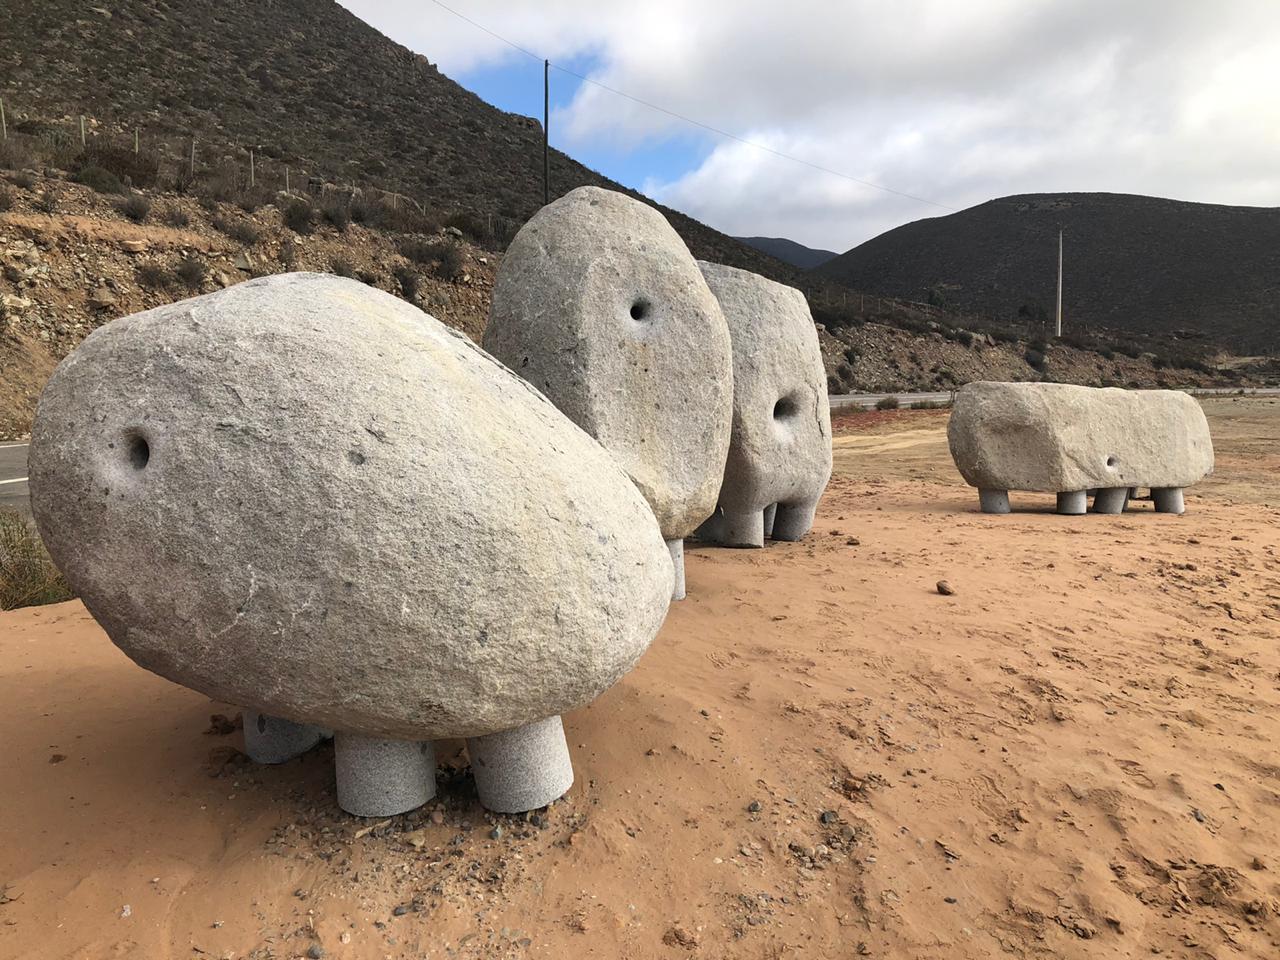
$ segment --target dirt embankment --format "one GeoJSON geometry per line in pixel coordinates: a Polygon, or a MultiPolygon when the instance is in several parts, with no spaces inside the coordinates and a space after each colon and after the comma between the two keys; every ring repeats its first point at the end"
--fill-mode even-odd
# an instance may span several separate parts
{"type": "Polygon", "coordinates": [[[1272,471],[1280,448],[1280,402],[1211,402],[1220,475],[1189,495],[1185,516],[1156,515],[1146,502],[1124,516],[1057,517],[1048,496],[1022,500],[1029,512],[985,517],[947,463],[941,411],[845,417],[836,440],[836,475],[808,539],[752,552],[690,547],[688,592],[637,669],[592,706],[565,718],[578,780],[566,799],[529,818],[493,817],[479,807],[458,745],[443,745],[440,801],[410,815],[366,824],[335,812],[330,748],[273,769],[250,766],[235,751],[234,709],[158,679],[126,661],[76,603],[0,615],[0,732],[8,758],[0,798],[0,957],[425,957],[844,958],[1272,958],[1280,954],[1280,521],[1272,471]]]}
{"type": "Polygon", "coordinates": [[[454,231],[407,238],[353,223],[340,228],[319,218],[311,230],[302,234],[285,226],[279,203],[266,203],[249,213],[232,203],[211,203],[172,194],[149,194],[153,206],[142,223],[134,223],[116,209],[123,198],[98,194],[86,187],[58,179],[29,177],[30,188],[12,189],[13,207],[0,215],[0,440],[26,435],[36,400],[55,364],[92,331],[112,319],[263,275],[296,270],[342,273],[405,297],[444,322],[479,340],[484,328],[497,257],[469,244],[454,231]],[[438,277],[433,266],[416,262],[400,253],[405,240],[456,247],[460,260],[456,277],[438,277]]]}

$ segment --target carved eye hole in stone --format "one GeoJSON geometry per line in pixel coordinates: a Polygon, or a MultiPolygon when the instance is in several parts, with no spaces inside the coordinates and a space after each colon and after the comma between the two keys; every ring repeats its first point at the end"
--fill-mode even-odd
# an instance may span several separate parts
{"type": "Polygon", "coordinates": [[[776,401],[773,411],[773,418],[780,421],[792,418],[797,415],[799,407],[796,399],[792,396],[788,395],[780,398],[776,401]]]}
{"type": "Polygon", "coordinates": [[[648,300],[643,298],[637,298],[632,304],[630,308],[630,315],[633,320],[639,322],[647,320],[650,316],[651,306],[648,300]]]}
{"type": "Polygon", "coordinates": [[[125,453],[129,464],[136,470],[141,471],[148,465],[150,457],[150,449],[149,444],[145,437],[135,432],[126,438],[125,453]]]}
{"type": "Polygon", "coordinates": [[[1107,467],[1114,467],[1116,462],[1116,457],[1114,455],[1107,457],[1106,464],[1107,467]]]}

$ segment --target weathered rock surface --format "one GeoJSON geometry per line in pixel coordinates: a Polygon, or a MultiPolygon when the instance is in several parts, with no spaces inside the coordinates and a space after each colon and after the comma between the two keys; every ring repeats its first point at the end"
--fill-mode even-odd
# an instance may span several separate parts
{"type": "Polygon", "coordinates": [[[776,503],[772,532],[777,539],[797,539],[811,529],[813,511],[830,478],[832,467],[831,423],[824,367],[818,337],[806,300],[801,291],[734,267],[698,262],[727,319],[732,343],[734,392],[732,438],[716,514],[699,532],[699,538],[727,544],[761,546],[765,535],[763,512],[776,503]]]}
{"type": "Polygon", "coordinates": [[[1132,391],[1061,384],[975,382],[959,389],[948,426],[949,449],[964,481],[980,489],[1061,492],[1128,487],[1179,488],[1194,484],[1213,470],[1213,448],[1207,422],[1198,401],[1181,391],[1132,391]]]}
{"type": "Polygon", "coordinates": [[[124,318],[97,330],[60,365],[40,400],[29,452],[33,511],[50,553],[112,639],[140,665],[210,696],[275,716],[365,735],[419,740],[488,734],[561,713],[590,701],[631,668],[663,622],[672,586],[672,563],[650,509],[613,457],[535,391],[461,336],[404,302],[352,280],[294,273],[251,281],[230,289],[124,318]]]}
{"type": "Polygon", "coordinates": [[[666,540],[682,539],[713,512],[728,450],[733,391],[731,347],[724,317],[685,244],[658,211],[620,193],[582,186],[544,208],[528,222],[508,248],[497,276],[484,344],[491,353],[539,389],[573,420],[614,454],[650,503],[666,540]]]}

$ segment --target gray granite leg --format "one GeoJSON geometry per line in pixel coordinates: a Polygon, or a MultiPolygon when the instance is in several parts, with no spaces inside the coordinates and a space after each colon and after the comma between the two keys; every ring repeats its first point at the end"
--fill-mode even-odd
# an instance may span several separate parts
{"type": "Polygon", "coordinates": [[[1124,512],[1129,498],[1129,490],[1126,486],[1118,488],[1106,488],[1098,490],[1094,498],[1093,507],[1093,512],[1103,514],[1119,514],[1124,512]]]}
{"type": "Polygon", "coordinates": [[[780,541],[799,541],[811,530],[817,505],[815,501],[811,502],[789,504],[777,503],[771,538],[780,541]]]}
{"type": "Polygon", "coordinates": [[[560,716],[554,716],[516,728],[467,740],[467,748],[480,801],[489,810],[505,813],[520,813],[546,806],[563,795],[573,783],[572,766],[560,716]]]}
{"type": "Polygon", "coordinates": [[[682,539],[665,541],[670,552],[675,574],[672,597],[673,600],[683,600],[686,596],[684,552],[684,541],[682,539]]]}
{"type": "Polygon", "coordinates": [[[1154,488],[1152,492],[1156,512],[1163,513],[1182,514],[1185,510],[1183,488],[1154,488]]]}
{"type": "Polygon", "coordinates": [[[1064,492],[1057,493],[1057,513],[1067,515],[1082,515],[1086,513],[1087,505],[1087,495],[1085,490],[1064,492]]]}
{"type": "Polygon", "coordinates": [[[741,547],[764,547],[763,511],[750,511],[739,513],[727,512],[717,507],[717,512],[699,527],[696,535],[702,541],[724,546],[741,547]]]}
{"type": "Polygon", "coordinates": [[[412,810],[434,797],[436,792],[434,751],[432,743],[383,739],[339,731],[335,738],[335,761],[338,804],[345,812],[362,817],[387,817],[412,810]]]}
{"type": "Polygon", "coordinates": [[[777,509],[777,504],[774,503],[765,508],[763,518],[763,536],[766,538],[772,538],[777,509]]]}
{"type": "Polygon", "coordinates": [[[1007,490],[994,490],[980,489],[979,492],[981,512],[989,514],[1008,514],[1012,511],[1007,490]]]}
{"type": "Polygon", "coordinates": [[[325,731],[313,726],[263,714],[246,708],[242,711],[243,731],[246,753],[253,761],[263,764],[280,764],[304,754],[325,738],[325,731]]]}

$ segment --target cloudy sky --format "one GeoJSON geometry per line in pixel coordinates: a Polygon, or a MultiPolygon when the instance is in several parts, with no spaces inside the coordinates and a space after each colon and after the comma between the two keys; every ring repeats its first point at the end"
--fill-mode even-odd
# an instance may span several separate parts
{"type": "MultiPolygon", "coordinates": [[[[583,0],[444,0],[450,8],[560,67],[751,142],[898,193],[882,191],[727,139],[553,69],[552,144],[596,169],[729,233],[783,236],[841,252],[893,226],[1014,193],[1083,190],[1130,192],[1217,203],[1280,206],[1280,1],[1268,0],[793,0],[652,0],[629,4],[583,0]]],[[[444,73],[506,110],[542,116],[542,64],[428,0],[340,0],[359,17],[439,65],[444,73]]]]}

